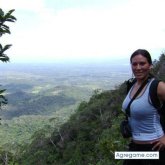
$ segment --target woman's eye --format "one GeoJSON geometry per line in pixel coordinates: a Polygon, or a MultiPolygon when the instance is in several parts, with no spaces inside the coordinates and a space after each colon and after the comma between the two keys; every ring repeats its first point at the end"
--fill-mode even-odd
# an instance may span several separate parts
{"type": "Polygon", "coordinates": [[[134,62],[136,63],[132,63],[132,66],[137,66],[138,65],[143,66],[147,63],[143,62],[138,63],[134,62]]]}
{"type": "Polygon", "coordinates": [[[140,62],[141,67],[142,66],[145,65],[145,62],[140,62]]]}
{"type": "Polygon", "coordinates": [[[137,63],[132,63],[133,66],[137,66],[137,63]]]}

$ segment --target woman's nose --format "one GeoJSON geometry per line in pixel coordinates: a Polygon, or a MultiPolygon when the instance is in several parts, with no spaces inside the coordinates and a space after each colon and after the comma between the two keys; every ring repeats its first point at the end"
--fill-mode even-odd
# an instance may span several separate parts
{"type": "Polygon", "coordinates": [[[141,65],[139,64],[137,64],[136,69],[141,69],[141,65]]]}

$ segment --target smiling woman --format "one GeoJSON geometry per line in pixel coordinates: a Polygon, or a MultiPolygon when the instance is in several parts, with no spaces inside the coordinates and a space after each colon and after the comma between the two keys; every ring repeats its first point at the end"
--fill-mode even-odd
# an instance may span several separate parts
{"type": "Polygon", "coordinates": [[[133,73],[137,80],[137,83],[140,84],[147,78],[150,72],[152,66],[152,62],[151,57],[148,51],[140,49],[139,49],[133,53],[130,60],[132,68],[133,73]]]}
{"type": "MultiPolygon", "coordinates": [[[[150,72],[152,65],[152,60],[150,54],[147,50],[143,49],[138,49],[132,54],[130,59],[132,71],[135,77],[136,82],[131,88],[128,93],[122,105],[123,110],[127,115],[128,108],[129,106],[129,112],[128,119],[131,130],[132,135],[131,142],[129,145],[129,151],[133,151],[137,152],[142,151],[159,151],[159,160],[139,160],[141,159],[136,160],[132,159],[124,161],[124,165],[133,165],[131,164],[138,165],[161,165],[165,164],[165,156],[164,158],[165,150],[165,133],[162,126],[160,122],[160,118],[158,110],[153,104],[150,93],[152,83],[156,79],[152,76],[151,76],[150,72]],[[146,82],[140,93],[133,99],[137,92],[142,86],[146,82]]],[[[162,101],[165,101],[165,83],[159,81],[157,91],[154,91],[159,99],[162,101]]]]}

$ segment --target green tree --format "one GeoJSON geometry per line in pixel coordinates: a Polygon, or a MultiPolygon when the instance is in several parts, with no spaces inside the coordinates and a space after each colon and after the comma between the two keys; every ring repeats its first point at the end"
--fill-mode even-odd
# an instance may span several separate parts
{"type": "MultiPolygon", "coordinates": [[[[16,18],[11,14],[15,11],[14,9],[9,11],[6,13],[5,14],[1,8],[0,9],[0,37],[3,37],[1,36],[5,34],[9,34],[11,33],[10,30],[9,26],[5,23],[9,22],[15,22],[16,20],[16,18]]],[[[9,58],[4,52],[11,47],[11,44],[3,46],[2,45],[0,42],[0,60],[3,62],[8,62],[9,60],[9,58]]]]}
{"type": "MultiPolygon", "coordinates": [[[[8,13],[4,13],[4,11],[0,8],[0,37],[1,37],[5,34],[9,34],[11,33],[10,30],[9,26],[5,23],[10,22],[15,22],[16,20],[16,18],[11,14],[15,11],[14,9],[7,12],[8,13]]],[[[9,49],[11,46],[11,44],[6,45],[2,46],[1,42],[0,44],[0,61],[4,62],[8,62],[9,61],[9,57],[5,54],[5,51],[9,49]]],[[[0,89],[0,107],[1,109],[2,105],[7,104],[7,99],[3,96],[3,92],[5,91],[4,89],[0,89]]]]}

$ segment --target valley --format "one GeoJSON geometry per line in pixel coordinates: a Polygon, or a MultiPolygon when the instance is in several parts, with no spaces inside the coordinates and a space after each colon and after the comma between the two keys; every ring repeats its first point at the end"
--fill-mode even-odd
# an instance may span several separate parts
{"type": "Polygon", "coordinates": [[[0,133],[0,147],[8,143],[13,145],[14,144],[30,143],[32,139],[32,135],[41,129],[48,130],[48,135],[56,128],[58,129],[61,124],[66,122],[71,114],[73,114],[78,106],[83,101],[88,101],[89,99],[95,92],[114,89],[118,85],[130,77],[131,74],[127,65],[106,64],[72,64],[74,65],[68,64],[12,64],[8,63],[0,66],[1,71],[0,74],[1,79],[0,82],[2,89],[6,89],[5,96],[8,100],[8,104],[1,109],[0,114],[1,118],[0,133]]]}

